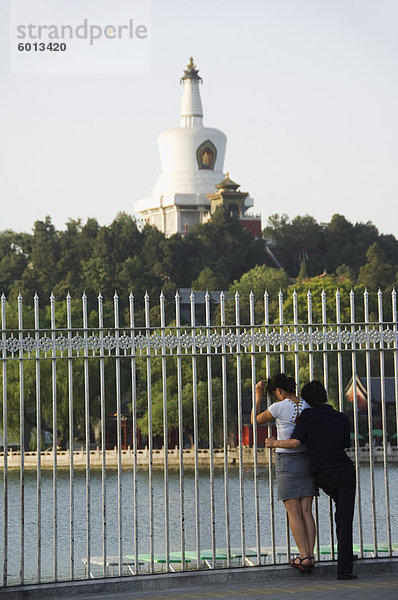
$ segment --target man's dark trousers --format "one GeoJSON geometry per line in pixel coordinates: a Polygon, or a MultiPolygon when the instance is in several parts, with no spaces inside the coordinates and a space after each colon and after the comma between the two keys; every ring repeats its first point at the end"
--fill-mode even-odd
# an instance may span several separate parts
{"type": "Polygon", "coordinates": [[[338,575],[342,575],[351,574],[353,569],[353,540],[352,529],[354,510],[356,483],[355,469],[351,461],[343,464],[336,468],[321,471],[314,474],[317,485],[321,488],[334,500],[336,507],[335,518],[336,522],[338,562],[338,575]]]}

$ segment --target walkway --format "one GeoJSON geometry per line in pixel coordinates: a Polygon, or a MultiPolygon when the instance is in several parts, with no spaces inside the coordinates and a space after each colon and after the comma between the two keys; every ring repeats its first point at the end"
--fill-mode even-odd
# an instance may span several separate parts
{"type": "Polygon", "coordinates": [[[278,584],[265,582],[256,585],[236,584],[227,586],[217,585],[196,587],[185,590],[170,590],[166,592],[155,592],[114,594],[103,596],[95,596],[96,600],[229,600],[262,600],[269,598],[276,600],[290,600],[294,594],[294,600],[336,600],[336,596],[340,600],[373,600],[383,594],[389,598],[398,598],[398,572],[394,574],[387,574],[376,576],[364,576],[355,581],[338,581],[334,578],[318,579],[299,578],[278,584]]]}
{"type": "Polygon", "coordinates": [[[336,600],[336,596],[341,600],[373,600],[383,594],[389,598],[396,598],[398,594],[398,574],[391,574],[364,576],[355,581],[337,581],[333,578],[305,580],[299,578],[294,581],[290,580],[281,584],[268,584],[264,582],[260,585],[235,584],[231,586],[216,585],[195,587],[188,590],[170,590],[166,592],[150,592],[114,594],[109,594],[105,596],[95,596],[95,600],[214,600],[243,600],[249,598],[253,600],[263,600],[270,597],[274,600],[291,600],[293,593],[295,600],[317,600],[321,597],[325,600],[336,600]]]}
{"type": "Polygon", "coordinates": [[[368,559],[357,561],[355,567],[360,578],[350,581],[337,581],[336,576],[336,563],[326,562],[316,568],[311,575],[303,575],[286,566],[225,569],[187,573],[164,574],[152,576],[127,577],[60,584],[0,589],[0,600],[52,600],[64,598],[71,600],[240,600],[248,599],[257,600],[269,598],[273,600],[285,600],[294,596],[294,600],[317,600],[321,598],[328,600],[372,600],[383,597],[390,598],[398,598],[398,559],[368,559]]]}

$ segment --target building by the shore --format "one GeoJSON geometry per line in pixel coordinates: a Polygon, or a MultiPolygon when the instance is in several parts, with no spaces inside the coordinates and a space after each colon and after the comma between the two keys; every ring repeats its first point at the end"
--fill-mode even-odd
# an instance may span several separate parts
{"type": "Polygon", "coordinates": [[[191,57],[181,81],[183,88],[180,121],[180,127],[169,129],[160,134],[158,139],[162,171],[153,190],[152,196],[136,201],[135,211],[146,222],[156,227],[167,236],[177,233],[185,234],[196,224],[205,222],[209,219],[217,206],[224,206],[230,212],[239,216],[244,226],[248,228],[255,237],[261,236],[261,216],[247,215],[247,210],[253,206],[253,200],[248,193],[239,191],[239,185],[231,180],[228,173],[224,173],[224,161],[227,139],[224,133],[217,129],[203,126],[203,111],[199,86],[203,82],[191,57]]]}

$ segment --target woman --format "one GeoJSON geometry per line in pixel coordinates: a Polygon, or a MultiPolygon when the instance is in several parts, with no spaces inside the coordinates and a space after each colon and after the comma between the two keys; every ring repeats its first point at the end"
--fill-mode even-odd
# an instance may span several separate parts
{"type": "MultiPolygon", "coordinates": [[[[289,523],[292,534],[299,550],[299,555],[289,561],[291,566],[305,572],[311,572],[315,563],[313,553],[316,530],[312,512],[312,505],[313,497],[319,493],[309,468],[309,462],[306,448],[301,446],[299,451],[295,448],[277,448],[275,457],[277,482],[278,499],[283,501],[289,518],[289,523]]],[[[256,423],[261,424],[275,420],[277,429],[277,439],[283,440],[289,439],[299,416],[303,410],[310,407],[304,400],[297,397],[296,392],[296,384],[294,378],[288,377],[283,373],[274,374],[266,384],[263,380],[256,384],[256,423]],[[264,411],[259,411],[264,390],[272,395],[277,401],[264,411]]],[[[253,411],[250,419],[254,422],[253,411]]]]}

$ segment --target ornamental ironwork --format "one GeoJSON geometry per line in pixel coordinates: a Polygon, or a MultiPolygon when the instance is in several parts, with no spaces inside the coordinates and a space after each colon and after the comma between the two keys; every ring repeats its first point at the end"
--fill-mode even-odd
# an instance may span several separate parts
{"type": "Polygon", "coordinates": [[[284,349],[291,351],[292,346],[298,346],[300,351],[311,350],[314,346],[322,351],[348,349],[371,349],[383,346],[381,344],[398,345],[397,332],[389,328],[376,327],[367,329],[330,329],[326,332],[318,329],[311,331],[278,331],[272,330],[236,333],[231,331],[214,331],[191,330],[193,333],[182,332],[168,333],[160,331],[145,335],[141,333],[129,335],[93,334],[87,337],[77,334],[70,338],[62,334],[55,337],[44,335],[38,339],[28,335],[22,338],[17,334],[0,341],[0,351],[13,355],[21,351],[26,354],[55,352],[57,355],[66,351],[78,353],[86,349],[94,353],[101,351],[111,352],[115,350],[127,353],[165,349],[172,351],[179,348],[186,350],[195,347],[201,350],[207,349],[211,352],[218,352],[224,347],[231,351],[241,348],[250,349],[254,352],[273,351],[284,349]]]}

